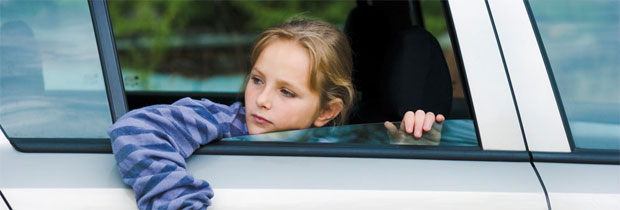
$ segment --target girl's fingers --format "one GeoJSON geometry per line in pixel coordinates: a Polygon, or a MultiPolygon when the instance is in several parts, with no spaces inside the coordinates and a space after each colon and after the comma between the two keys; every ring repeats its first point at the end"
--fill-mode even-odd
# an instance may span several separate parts
{"type": "Polygon", "coordinates": [[[413,112],[411,111],[407,111],[409,112],[406,112],[403,118],[403,122],[401,124],[401,129],[403,124],[405,127],[405,131],[410,134],[413,132],[414,128],[415,116],[413,112]]]}
{"type": "Polygon", "coordinates": [[[422,136],[422,128],[424,124],[425,116],[425,115],[424,111],[420,110],[417,110],[414,117],[415,117],[414,124],[414,137],[417,138],[421,138],[422,136]]]}
{"type": "Polygon", "coordinates": [[[388,121],[386,121],[385,120],[384,125],[388,132],[388,134],[390,137],[394,137],[398,135],[398,128],[392,123],[388,121]]]}
{"type": "Polygon", "coordinates": [[[439,123],[443,122],[445,120],[445,116],[441,115],[443,114],[438,114],[436,117],[436,122],[439,123]]]}
{"type": "MultiPolygon", "coordinates": [[[[431,112],[426,113],[422,110],[417,110],[415,113],[411,111],[406,112],[403,118],[400,128],[401,131],[405,131],[408,134],[412,134],[416,138],[421,138],[424,132],[429,132],[432,128],[432,127],[435,122],[440,123],[444,121],[446,117],[441,114],[435,116],[435,114],[431,112]]],[[[388,128],[388,122],[385,122],[386,128],[388,128]]],[[[395,129],[396,126],[390,123],[395,129]]]]}
{"type": "Polygon", "coordinates": [[[423,130],[426,132],[430,131],[434,122],[435,122],[435,117],[434,113],[430,112],[429,111],[426,115],[424,122],[423,130]]]}

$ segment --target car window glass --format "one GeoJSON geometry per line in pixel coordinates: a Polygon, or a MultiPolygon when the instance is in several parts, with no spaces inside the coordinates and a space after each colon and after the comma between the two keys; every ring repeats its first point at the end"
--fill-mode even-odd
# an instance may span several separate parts
{"type": "Polygon", "coordinates": [[[620,150],[620,58],[620,2],[613,0],[584,1],[580,0],[547,0],[545,1],[529,1],[530,5],[542,42],[542,46],[546,52],[548,61],[562,104],[574,143],[577,148],[620,150]]]}
{"type": "MultiPolygon", "coordinates": [[[[351,144],[390,145],[390,144],[403,145],[430,145],[453,146],[477,146],[478,142],[474,132],[462,132],[470,127],[474,125],[461,120],[449,120],[441,124],[435,124],[430,132],[426,133],[422,138],[418,139],[413,138],[409,135],[397,136],[401,134],[390,133],[386,128],[383,123],[374,123],[340,126],[336,126],[277,132],[255,135],[240,136],[221,139],[224,141],[244,141],[267,142],[284,142],[307,143],[328,143],[351,144]]],[[[392,122],[399,128],[401,122],[392,122]]]]}
{"type": "Polygon", "coordinates": [[[87,1],[0,1],[0,125],[9,137],[27,138],[107,138],[106,130],[112,123],[93,25],[87,1]]]}

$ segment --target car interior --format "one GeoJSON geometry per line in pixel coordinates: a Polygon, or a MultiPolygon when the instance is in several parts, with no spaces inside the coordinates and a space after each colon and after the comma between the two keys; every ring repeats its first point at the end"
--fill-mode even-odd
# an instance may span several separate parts
{"type": "Polygon", "coordinates": [[[354,84],[359,92],[358,108],[351,117],[351,124],[388,121],[398,121],[406,111],[419,109],[436,113],[449,114],[452,96],[452,90],[450,76],[446,62],[439,43],[429,32],[424,30],[418,3],[417,8],[411,10],[408,1],[387,2],[378,1],[371,4],[361,0],[356,7],[350,12],[345,26],[345,33],[350,37],[352,49],[354,53],[354,84]]]}

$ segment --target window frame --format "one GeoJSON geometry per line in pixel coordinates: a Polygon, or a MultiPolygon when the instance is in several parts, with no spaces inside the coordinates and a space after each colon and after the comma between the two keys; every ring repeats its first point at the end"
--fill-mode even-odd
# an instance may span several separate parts
{"type": "Polygon", "coordinates": [[[110,106],[110,110],[112,115],[112,121],[114,122],[128,111],[121,70],[117,56],[116,45],[110,20],[107,4],[106,0],[89,0],[89,3],[93,25],[103,71],[104,81],[106,85],[106,90],[110,106]]]}

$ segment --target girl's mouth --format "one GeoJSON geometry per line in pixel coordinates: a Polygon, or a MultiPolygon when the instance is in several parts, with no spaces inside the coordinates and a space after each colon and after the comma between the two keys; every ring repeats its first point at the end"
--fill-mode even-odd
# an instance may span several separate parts
{"type": "Polygon", "coordinates": [[[258,115],[254,114],[250,115],[252,116],[254,120],[260,124],[272,124],[272,122],[258,115]]]}

